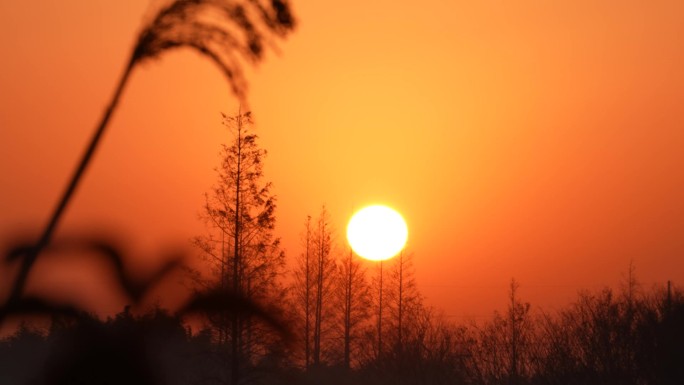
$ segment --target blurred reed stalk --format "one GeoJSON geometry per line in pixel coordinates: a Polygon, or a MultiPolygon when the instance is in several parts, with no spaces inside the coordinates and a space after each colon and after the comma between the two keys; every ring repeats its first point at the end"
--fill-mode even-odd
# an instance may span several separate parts
{"type": "Polygon", "coordinates": [[[142,29],[127,65],[117,85],[114,93],[94,134],[44,230],[36,243],[28,247],[15,248],[8,253],[7,261],[22,256],[20,268],[10,294],[4,306],[0,307],[0,325],[8,314],[6,310],[17,304],[22,295],[31,268],[40,254],[50,242],[57,226],[96,150],[116,108],[133,69],[139,64],[149,59],[157,58],[164,52],[174,48],[188,47],[214,62],[225,75],[234,94],[243,102],[245,98],[246,83],[238,56],[252,64],[258,63],[262,58],[265,42],[273,47],[270,36],[283,38],[294,29],[295,21],[287,0],[237,0],[233,1],[219,0],[175,0],[162,7],[153,19],[142,29]]]}

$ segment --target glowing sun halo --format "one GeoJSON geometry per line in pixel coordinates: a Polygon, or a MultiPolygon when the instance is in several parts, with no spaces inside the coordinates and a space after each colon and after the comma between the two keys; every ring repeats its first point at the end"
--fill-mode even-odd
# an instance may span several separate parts
{"type": "Polygon", "coordinates": [[[364,258],[377,261],[389,259],[399,253],[405,245],[408,235],[407,225],[401,215],[396,211],[388,207],[380,205],[372,205],[364,208],[355,213],[350,220],[347,227],[347,238],[351,246],[355,253],[364,258]]]}

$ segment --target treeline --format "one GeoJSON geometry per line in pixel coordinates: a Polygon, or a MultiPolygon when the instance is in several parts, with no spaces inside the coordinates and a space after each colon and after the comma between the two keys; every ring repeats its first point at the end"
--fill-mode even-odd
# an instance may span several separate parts
{"type": "Polygon", "coordinates": [[[203,216],[208,226],[208,234],[194,239],[214,274],[194,281],[202,288],[218,285],[259,303],[283,318],[291,331],[290,342],[281,352],[277,336],[249,317],[232,314],[213,317],[208,324],[213,341],[230,351],[230,359],[225,361],[231,385],[252,379],[252,366],[282,353],[286,367],[309,378],[337,382],[430,383],[514,384],[537,383],[655,383],[662,384],[682,377],[677,368],[683,365],[681,327],[681,293],[671,290],[641,295],[631,273],[625,291],[616,293],[611,290],[581,294],[574,305],[557,314],[532,314],[529,306],[518,298],[517,283],[511,282],[509,309],[481,325],[456,325],[445,320],[424,305],[417,287],[410,253],[404,253],[387,262],[366,266],[340,242],[324,206],[316,217],[308,216],[302,226],[300,251],[288,271],[279,240],[274,234],[276,199],[271,193],[271,184],[264,181],[263,166],[266,151],[260,148],[252,126],[251,113],[222,117],[232,139],[223,148],[217,183],[207,198],[203,216]]]}
{"type": "MultiPolygon", "coordinates": [[[[581,292],[573,303],[554,313],[536,312],[518,297],[516,282],[511,283],[508,308],[482,324],[461,324],[450,322],[433,310],[421,306],[413,310],[400,336],[396,311],[388,310],[386,336],[382,352],[377,352],[377,320],[372,314],[360,322],[359,331],[352,339],[351,368],[346,369],[344,330],[336,331],[336,324],[343,324],[344,307],[330,313],[330,325],[319,329],[331,331],[321,341],[321,359],[305,368],[305,342],[300,335],[265,352],[252,355],[249,362],[242,362],[242,383],[424,384],[684,384],[684,296],[681,290],[663,287],[646,291],[633,283],[618,291],[608,288],[593,292],[581,292]]],[[[86,315],[69,319],[54,316],[49,328],[39,329],[23,324],[13,335],[0,340],[0,376],[3,384],[52,383],[111,383],[220,384],[230,382],[231,345],[216,338],[216,331],[208,325],[193,332],[181,318],[157,308],[136,316],[127,310],[105,320],[86,315]]],[[[302,319],[287,319],[291,327],[301,327],[302,319]]]]}
{"type": "MultiPolygon", "coordinates": [[[[511,280],[508,308],[482,323],[454,323],[423,303],[415,278],[411,252],[405,252],[386,262],[372,263],[361,261],[340,241],[324,206],[316,216],[307,216],[301,231],[301,248],[288,264],[275,232],[276,197],[271,193],[271,184],[264,181],[263,160],[266,155],[252,129],[250,112],[222,117],[231,139],[222,149],[217,183],[207,195],[202,214],[208,232],[192,240],[204,261],[203,269],[186,271],[196,291],[189,305],[174,315],[157,307],[141,314],[126,310],[106,321],[71,308],[66,312],[38,298],[28,298],[20,310],[41,309],[51,315],[49,327],[43,329],[22,325],[15,334],[0,340],[0,384],[268,384],[289,383],[312,384],[526,384],[684,384],[684,292],[671,286],[643,290],[635,280],[632,268],[623,288],[580,293],[572,304],[555,312],[534,311],[519,295],[517,282],[511,280]]],[[[124,288],[139,288],[129,280],[120,280],[124,288]]]]}

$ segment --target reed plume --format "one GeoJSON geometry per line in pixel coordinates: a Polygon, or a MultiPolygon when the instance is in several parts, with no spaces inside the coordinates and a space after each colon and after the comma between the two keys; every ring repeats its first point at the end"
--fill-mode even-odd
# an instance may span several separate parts
{"type": "Polygon", "coordinates": [[[48,245],[57,226],[83,175],[120,100],[123,91],[134,68],[141,63],[161,57],[163,53],[176,48],[191,48],[217,65],[227,79],[232,91],[243,102],[246,97],[246,81],[243,74],[241,58],[251,65],[261,61],[266,46],[274,47],[274,39],[283,38],[294,29],[295,22],[288,0],[176,0],[166,3],[143,27],[112,97],[78,165],[39,239],[31,245],[13,249],[7,254],[6,260],[21,258],[21,265],[10,294],[4,306],[0,307],[0,324],[6,318],[9,309],[16,308],[20,301],[30,270],[38,256],[48,245]]]}

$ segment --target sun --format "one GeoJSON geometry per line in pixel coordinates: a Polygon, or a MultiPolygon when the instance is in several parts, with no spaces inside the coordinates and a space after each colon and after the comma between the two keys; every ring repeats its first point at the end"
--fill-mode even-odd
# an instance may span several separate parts
{"type": "Polygon", "coordinates": [[[347,228],[347,238],[354,252],[364,258],[371,260],[379,261],[388,259],[399,253],[405,245],[408,237],[408,231],[406,223],[400,214],[396,211],[386,206],[380,205],[373,205],[364,208],[356,212],[349,221],[347,228]]]}

